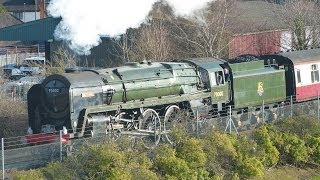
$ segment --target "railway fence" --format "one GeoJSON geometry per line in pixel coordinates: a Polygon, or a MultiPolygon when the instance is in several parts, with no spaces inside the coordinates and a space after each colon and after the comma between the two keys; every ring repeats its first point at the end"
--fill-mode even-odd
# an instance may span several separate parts
{"type": "Polygon", "coordinates": [[[30,57],[37,56],[44,56],[44,52],[45,50],[43,45],[38,45],[34,46],[8,46],[0,47],[0,65],[1,67],[9,64],[21,64],[23,59],[30,57]]]}
{"type": "MultiPolygon", "coordinates": [[[[234,107],[227,107],[221,114],[217,113],[210,113],[209,116],[205,115],[206,111],[203,107],[195,108],[194,114],[189,116],[179,123],[186,125],[185,127],[191,135],[198,137],[212,130],[240,133],[253,129],[264,123],[274,123],[282,119],[299,115],[307,115],[311,118],[320,119],[320,102],[319,97],[314,100],[300,103],[293,100],[296,99],[292,96],[287,98],[287,100],[280,104],[275,105],[263,104],[257,109],[250,110],[246,109],[238,113],[233,112],[234,107]]],[[[38,145],[31,145],[27,136],[1,138],[1,160],[2,178],[3,179],[7,177],[7,173],[12,169],[29,169],[43,166],[52,161],[62,161],[67,155],[71,154],[80,149],[83,144],[100,143],[110,139],[115,140],[122,136],[131,138],[133,143],[142,138],[121,133],[113,134],[98,134],[91,137],[78,139],[72,139],[68,140],[64,135],[63,130],[56,133],[49,135],[46,138],[32,139],[33,143],[38,145]]],[[[168,143],[168,139],[166,141],[162,133],[160,143],[168,143]]]]}

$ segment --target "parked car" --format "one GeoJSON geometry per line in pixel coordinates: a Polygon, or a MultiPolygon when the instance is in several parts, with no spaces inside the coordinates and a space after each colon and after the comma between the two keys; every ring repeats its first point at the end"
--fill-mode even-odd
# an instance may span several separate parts
{"type": "Polygon", "coordinates": [[[16,80],[20,79],[20,78],[25,76],[25,74],[20,70],[16,64],[8,64],[4,66],[3,65],[2,71],[3,69],[3,75],[7,78],[11,80],[16,80]]]}
{"type": "Polygon", "coordinates": [[[45,57],[31,57],[23,60],[22,65],[20,65],[20,70],[24,73],[29,75],[33,74],[40,74],[44,72],[45,66],[48,62],[49,61],[46,61],[45,57]]]}

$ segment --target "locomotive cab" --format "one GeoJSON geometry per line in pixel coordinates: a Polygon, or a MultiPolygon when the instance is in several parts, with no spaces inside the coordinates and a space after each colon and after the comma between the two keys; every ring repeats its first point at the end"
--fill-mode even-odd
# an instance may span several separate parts
{"type": "Polygon", "coordinates": [[[194,65],[198,70],[198,74],[200,78],[200,85],[203,89],[211,92],[210,101],[211,101],[211,105],[218,109],[218,111],[221,111],[223,106],[227,103],[229,102],[230,98],[229,94],[230,86],[229,78],[230,78],[228,66],[226,65],[226,61],[216,58],[198,58],[200,59],[196,59],[184,60],[194,65]]]}

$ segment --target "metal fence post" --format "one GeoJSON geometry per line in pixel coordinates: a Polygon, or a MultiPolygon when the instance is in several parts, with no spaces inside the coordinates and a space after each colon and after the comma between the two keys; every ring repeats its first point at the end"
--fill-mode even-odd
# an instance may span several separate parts
{"type": "Polygon", "coordinates": [[[293,113],[293,98],[291,94],[290,99],[290,116],[292,119],[293,113]]]}
{"type": "Polygon", "coordinates": [[[264,114],[265,114],[264,110],[265,108],[264,101],[263,99],[262,110],[262,123],[266,122],[265,121],[265,119],[264,114]]]}
{"type": "Polygon", "coordinates": [[[232,122],[231,124],[232,120],[232,109],[230,105],[229,107],[229,117],[228,126],[230,126],[229,132],[231,135],[232,129],[232,122]]]}
{"type": "Polygon", "coordinates": [[[62,158],[62,130],[60,130],[59,133],[60,147],[60,161],[61,163],[63,159],[62,158]]]}
{"type": "Polygon", "coordinates": [[[229,132],[231,135],[232,129],[232,123],[231,125],[232,119],[232,110],[231,106],[229,106],[229,110],[230,114],[228,115],[230,115],[230,119],[229,122],[230,128],[229,132]]]}
{"type": "Polygon", "coordinates": [[[4,180],[4,172],[5,174],[4,168],[5,170],[4,165],[4,138],[2,138],[1,141],[2,155],[2,179],[4,180]]]}
{"type": "Polygon", "coordinates": [[[8,49],[6,47],[6,66],[8,63],[8,49]]]}
{"type": "Polygon", "coordinates": [[[318,122],[320,118],[319,104],[319,92],[318,90],[318,95],[317,102],[318,106],[317,104],[317,109],[318,115],[317,113],[318,117],[318,122]]]}
{"type": "Polygon", "coordinates": [[[197,126],[199,126],[199,122],[198,113],[199,115],[198,111],[198,107],[197,106],[196,115],[196,134],[198,138],[198,131],[199,127],[197,126]]]}
{"type": "Polygon", "coordinates": [[[18,63],[18,59],[17,61],[18,57],[18,55],[17,52],[18,54],[17,47],[18,46],[15,46],[15,61],[17,65],[18,63]]]}
{"type": "MultiPolygon", "coordinates": [[[[226,124],[225,133],[227,131],[229,124],[231,116],[231,113],[229,111],[229,116],[227,116],[228,119],[226,124]]],[[[229,107],[229,109],[230,109],[230,108],[229,107]]]]}
{"type": "Polygon", "coordinates": [[[37,47],[38,53],[38,57],[40,57],[40,46],[39,41],[37,47]]]}

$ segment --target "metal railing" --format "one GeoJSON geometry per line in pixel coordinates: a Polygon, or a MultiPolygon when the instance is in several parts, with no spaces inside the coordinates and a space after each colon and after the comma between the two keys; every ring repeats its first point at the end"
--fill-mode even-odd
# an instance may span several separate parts
{"type": "Polygon", "coordinates": [[[23,60],[24,59],[29,57],[40,56],[44,56],[44,47],[41,45],[37,45],[35,46],[8,46],[0,47],[0,65],[1,67],[6,65],[9,64],[21,64],[23,60]]]}

